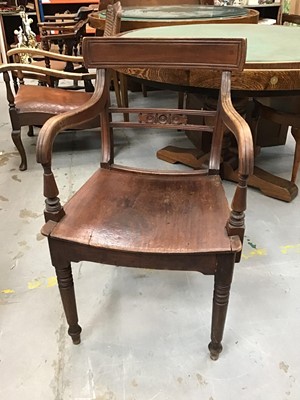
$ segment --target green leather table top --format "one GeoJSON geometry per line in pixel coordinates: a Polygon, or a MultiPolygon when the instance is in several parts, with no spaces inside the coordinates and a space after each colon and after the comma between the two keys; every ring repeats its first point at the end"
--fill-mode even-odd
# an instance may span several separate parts
{"type": "Polygon", "coordinates": [[[271,63],[272,68],[279,68],[296,69],[300,68],[300,27],[295,27],[274,25],[270,26],[266,25],[244,24],[208,24],[198,25],[190,25],[170,26],[139,29],[129,32],[123,34],[124,37],[135,37],[168,38],[168,37],[187,38],[247,38],[247,59],[246,57],[247,68],[269,68],[271,63]]]}

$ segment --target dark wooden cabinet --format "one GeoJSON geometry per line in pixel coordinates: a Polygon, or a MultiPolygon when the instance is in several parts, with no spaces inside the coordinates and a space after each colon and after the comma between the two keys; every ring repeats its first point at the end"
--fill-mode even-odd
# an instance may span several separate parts
{"type": "Polygon", "coordinates": [[[249,5],[245,7],[249,8],[254,9],[258,11],[260,14],[260,19],[266,18],[270,18],[275,19],[277,18],[278,10],[279,12],[280,3],[276,2],[276,3],[271,4],[253,5],[249,5]]]}

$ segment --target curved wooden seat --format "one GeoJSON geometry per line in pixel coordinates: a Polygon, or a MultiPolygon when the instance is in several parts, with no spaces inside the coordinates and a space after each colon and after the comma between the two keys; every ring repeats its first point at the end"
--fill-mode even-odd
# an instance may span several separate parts
{"type": "Polygon", "coordinates": [[[213,252],[228,252],[232,250],[231,241],[224,228],[229,217],[230,212],[219,176],[205,177],[193,174],[182,177],[167,175],[156,175],[145,173],[134,174],[127,171],[109,171],[101,168],[87,181],[83,188],[72,197],[65,209],[66,214],[57,226],[51,231],[51,237],[80,243],[86,245],[118,251],[149,253],[163,253],[186,255],[213,252]],[[109,206],[103,207],[104,202],[109,206]],[[196,214],[198,219],[193,219],[196,214]]]}

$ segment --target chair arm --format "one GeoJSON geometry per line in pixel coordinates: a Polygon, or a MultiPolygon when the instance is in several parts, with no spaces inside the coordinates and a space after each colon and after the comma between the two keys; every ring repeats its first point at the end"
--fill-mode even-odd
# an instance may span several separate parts
{"type": "MultiPolygon", "coordinates": [[[[223,72],[222,77],[222,81],[220,97],[220,111],[223,122],[228,129],[233,133],[236,139],[238,147],[239,162],[238,171],[238,183],[231,204],[231,210],[229,218],[226,225],[227,232],[229,236],[239,236],[242,243],[243,241],[245,226],[245,212],[247,204],[247,177],[253,173],[254,161],[253,142],[250,128],[246,122],[234,108],[231,101],[230,91],[231,83],[231,72],[223,72]]],[[[241,253],[240,251],[236,256],[236,262],[240,261],[241,253]]]]}
{"type": "Polygon", "coordinates": [[[65,18],[69,20],[67,21],[63,21],[60,19],[66,19],[62,17],[58,18],[54,18],[51,20],[44,22],[40,22],[37,24],[39,28],[48,28],[49,26],[56,25],[62,25],[67,26],[72,25],[72,26],[76,24],[76,21],[74,21],[74,18],[65,18]]]}
{"type": "Polygon", "coordinates": [[[41,75],[51,76],[55,78],[63,79],[78,80],[85,80],[94,78],[95,76],[94,74],[86,73],[76,73],[66,72],[49,68],[36,66],[28,64],[14,63],[6,64],[0,65],[0,73],[12,71],[30,72],[41,75]]]}
{"type": "Polygon", "coordinates": [[[7,52],[7,56],[10,56],[18,54],[28,54],[34,57],[34,56],[39,57],[48,57],[49,59],[62,61],[76,63],[83,63],[83,57],[79,56],[70,56],[43,50],[39,49],[29,48],[23,47],[25,48],[18,48],[12,49],[7,52]]]}
{"type": "MultiPolygon", "coordinates": [[[[68,20],[73,19],[76,17],[77,13],[57,13],[53,15],[48,15],[44,16],[44,20],[47,21],[55,21],[57,19],[59,20],[64,19],[68,20]]],[[[38,22],[38,27],[41,24],[45,23],[43,22],[39,23],[38,22]]]]}
{"type": "Polygon", "coordinates": [[[47,121],[46,122],[41,129],[38,136],[36,154],[37,162],[44,165],[51,164],[52,147],[56,136],[62,131],[77,126],[82,123],[87,122],[99,116],[100,119],[100,112],[106,103],[107,99],[103,97],[105,82],[105,70],[98,70],[96,79],[95,90],[92,96],[88,102],[74,110],[58,115],[54,116],[47,121]]]}
{"type": "Polygon", "coordinates": [[[86,20],[75,21],[63,22],[49,22],[39,23],[38,25],[41,30],[55,30],[71,32],[73,31],[76,32],[80,30],[83,26],[87,24],[88,20],[88,18],[84,19],[86,20]]]}
{"type": "Polygon", "coordinates": [[[100,113],[104,108],[107,102],[108,88],[109,82],[105,80],[105,70],[97,70],[97,76],[95,90],[93,95],[88,102],[72,111],[57,115],[51,118],[44,124],[39,133],[37,143],[36,156],[37,162],[42,164],[44,171],[44,196],[46,197],[44,214],[46,222],[48,220],[58,221],[65,215],[63,208],[60,203],[59,192],[51,166],[52,160],[52,150],[55,137],[63,130],[75,127],[80,124],[91,120],[98,116],[100,121],[100,113]]]}
{"type": "Polygon", "coordinates": [[[221,93],[221,115],[225,125],[234,135],[236,139],[238,147],[239,163],[238,171],[241,176],[247,177],[253,173],[254,163],[253,141],[251,131],[249,126],[247,123],[235,109],[232,104],[230,93],[231,80],[230,79],[230,73],[224,71],[225,76],[222,80],[221,93]]]}
{"type": "Polygon", "coordinates": [[[75,22],[74,19],[69,18],[69,20],[67,21],[61,21],[60,19],[56,20],[49,21],[45,22],[41,22],[37,24],[39,28],[44,28],[49,29],[49,27],[61,25],[62,26],[73,26],[76,24],[76,20],[75,22]]]}

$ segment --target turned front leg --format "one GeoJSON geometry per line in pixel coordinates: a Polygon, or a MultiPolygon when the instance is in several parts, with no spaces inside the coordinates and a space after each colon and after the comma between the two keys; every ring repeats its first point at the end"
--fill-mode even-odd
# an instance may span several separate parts
{"type": "Polygon", "coordinates": [[[217,360],[222,350],[222,341],[226,317],[228,305],[233,272],[235,255],[230,255],[218,256],[217,269],[215,274],[212,318],[211,337],[211,341],[209,345],[210,356],[212,360],[217,360]]]}
{"type": "Polygon", "coordinates": [[[71,337],[74,344],[80,344],[80,338],[81,328],[78,323],[78,319],[76,303],[74,287],[73,279],[72,274],[71,265],[70,263],[66,265],[55,266],[58,283],[60,293],[67,321],[69,326],[68,333],[71,337]]]}

